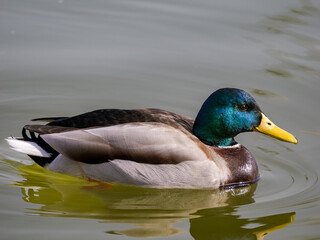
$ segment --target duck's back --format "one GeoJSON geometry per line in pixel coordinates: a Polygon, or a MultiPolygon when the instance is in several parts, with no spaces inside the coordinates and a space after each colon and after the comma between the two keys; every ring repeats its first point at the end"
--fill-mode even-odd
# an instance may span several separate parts
{"type": "MultiPolygon", "coordinates": [[[[72,117],[53,118],[57,119],[47,124],[49,126],[56,126],[76,128],[86,128],[117,125],[126,123],[139,122],[154,122],[163,123],[173,127],[180,128],[181,127],[190,132],[192,132],[193,120],[184,116],[163,110],[157,109],[135,109],[131,110],[115,109],[100,109],[102,110],[97,110],[72,117]]],[[[34,119],[37,120],[45,120],[51,118],[44,118],[42,119],[34,119]]]]}

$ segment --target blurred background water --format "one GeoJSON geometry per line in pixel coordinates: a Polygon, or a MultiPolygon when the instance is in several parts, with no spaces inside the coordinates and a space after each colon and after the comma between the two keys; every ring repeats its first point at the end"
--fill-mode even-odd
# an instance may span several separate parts
{"type": "Polygon", "coordinates": [[[319,62],[320,28],[320,2],[316,0],[295,0],[243,1],[173,0],[169,1],[125,0],[116,1],[98,0],[87,1],[79,0],[0,0],[0,7],[0,143],[0,223],[1,239],[58,239],[126,239],[151,237],[161,239],[320,239],[320,190],[318,182],[320,166],[320,130],[319,126],[320,80],[319,62]],[[195,117],[202,103],[212,92],[221,87],[235,87],[244,89],[252,94],[268,117],[281,127],[293,133],[299,140],[299,145],[289,145],[256,133],[242,134],[236,138],[253,153],[260,167],[261,179],[257,184],[244,188],[212,191],[194,190],[163,190],[116,186],[109,188],[103,184],[97,183],[49,172],[37,166],[25,156],[10,150],[4,140],[8,135],[19,136],[22,127],[32,118],[50,116],[69,116],[101,108],[161,108],[191,117],[195,117]]]}

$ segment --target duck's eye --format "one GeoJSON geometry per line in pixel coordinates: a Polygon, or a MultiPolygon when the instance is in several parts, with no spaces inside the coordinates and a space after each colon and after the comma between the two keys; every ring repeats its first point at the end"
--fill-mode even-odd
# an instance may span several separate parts
{"type": "Polygon", "coordinates": [[[238,110],[244,112],[248,110],[248,105],[246,104],[239,104],[238,106],[238,110]]]}

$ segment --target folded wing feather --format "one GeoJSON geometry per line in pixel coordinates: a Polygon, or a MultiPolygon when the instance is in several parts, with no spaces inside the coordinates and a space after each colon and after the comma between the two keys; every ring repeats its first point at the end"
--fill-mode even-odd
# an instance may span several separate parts
{"type": "Polygon", "coordinates": [[[159,164],[176,164],[188,160],[202,160],[207,159],[206,154],[198,147],[198,140],[187,131],[182,131],[161,123],[128,123],[113,126],[88,129],[83,129],[59,133],[40,135],[46,142],[57,151],[70,159],[81,162],[92,164],[107,162],[116,159],[129,160],[142,163],[159,164]]]}

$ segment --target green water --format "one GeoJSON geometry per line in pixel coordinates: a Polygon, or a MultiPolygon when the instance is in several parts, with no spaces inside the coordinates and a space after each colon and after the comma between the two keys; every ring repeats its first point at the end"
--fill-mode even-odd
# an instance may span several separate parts
{"type": "Polygon", "coordinates": [[[320,130],[319,126],[320,80],[320,2],[316,0],[224,1],[135,1],[29,0],[25,1],[1,0],[0,5],[0,106],[1,113],[0,142],[0,239],[133,239],[253,239],[320,239],[320,188],[318,182],[320,166],[320,130]],[[148,189],[98,183],[50,172],[39,167],[24,155],[10,150],[3,139],[9,136],[19,136],[23,125],[28,124],[31,118],[50,116],[69,116],[101,108],[161,108],[194,118],[202,103],[212,92],[221,87],[239,87],[251,93],[269,118],[279,126],[294,134],[299,141],[298,145],[284,143],[257,133],[242,134],[236,138],[252,152],[259,164],[261,180],[252,186],[242,188],[210,191],[206,190],[148,189]]]}

